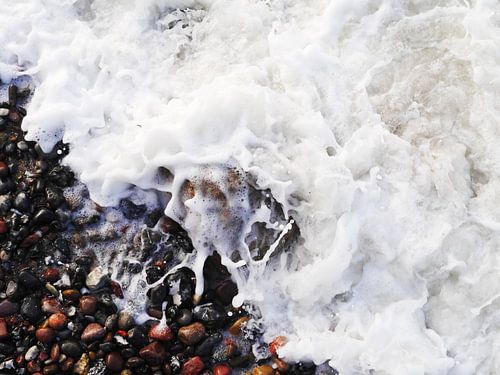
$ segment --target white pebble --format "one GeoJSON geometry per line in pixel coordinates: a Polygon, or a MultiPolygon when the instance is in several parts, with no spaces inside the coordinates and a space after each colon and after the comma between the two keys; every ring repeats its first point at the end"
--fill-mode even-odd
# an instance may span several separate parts
{"type": "Polygon", "coordinates": [[[0,117],[4,117],[8,115],[9,113],[9,109],[5,108],[0,108],[0,117]]]}

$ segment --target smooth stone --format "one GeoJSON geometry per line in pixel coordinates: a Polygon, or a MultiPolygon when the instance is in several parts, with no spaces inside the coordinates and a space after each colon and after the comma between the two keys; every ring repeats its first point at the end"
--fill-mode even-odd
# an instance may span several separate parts
{"type": "Polygon", "coordinates": [[[61,342],[61,349],[62,353],[63,353],[69,357],[76,358],[80,358],[80,355],[81,357],[83,351],[81,346],[77,341],[71,340],[66,340],[61,342]]]}
{"type": "Polygon", "coordinates": [[[105,331],[105,330],[100,324],[96,323],[91,323],[87,325],[87,326],[84,330],[81,335],[81,340],[85,342],[90,342],[95,341],[104,337],[106,332],[105,331]]]}
{"type": "Polygon", "coordinates": [[[42,309],[41,311],[40,301],[38,297],[31,295],[32,296],[25,297],[22,302],[20,312],[23,317],[33,323],[34,323],[40,319],[42,315],[42,309]]]}

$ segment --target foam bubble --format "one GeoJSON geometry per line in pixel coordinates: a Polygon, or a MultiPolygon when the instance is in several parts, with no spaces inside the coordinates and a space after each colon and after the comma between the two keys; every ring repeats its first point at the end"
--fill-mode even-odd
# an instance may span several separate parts
{"type": "Polygon", "coordinates": [[[199,276],[203,258],[216,247],[223,255],[241,289],[236,304],[247,298],[259,304],[267,341],[284,332],[290,340],[279,352],[289,360],[328,361],[342,373],[413,374],[483,374],[499,372],[500,358],[494,348],[499,336],[497,316],[499,290],[497,249],[500,212],[498,201],[499,180],[498,121],[500,6],[497,1],[460,2],[455,0],[275,1],[226,0],[210,1],[92,1],[18,0],[0,12],[0,77],[3,81],[32,74],[37,87],[23,125],[32,139],[38,139],[47,150],[62,136],[72,147],[66,161],[89,187],[93,200],[111,206],[130,193],[130,188],[157,189],[173,195],[166,212],[182,219],[197,246],[197,256],[186,260],[199,276]],[[251,177],[254,188],[270,194],[282,205],[284,218],[293,217],[303,239],[292,252],[278,253],[266,263],[253,258],[244,244],[253,224],[264,222],[277,231],[268,209],[256,210],[245,187],[236,194],[226,191],[227,163],[251,177]],[[233,228],[223,224],[220,203],[201,194],[183,200],[180,193],[187,180],[200,188],[204,179],[215,184],[228,199],[229,217],[236,219],[233,228]],[[170,178],[158,178],[160,166],[172,172],[170,178]],[[232,252],[240,253],[241,265],[231,259],[232,252]]]}

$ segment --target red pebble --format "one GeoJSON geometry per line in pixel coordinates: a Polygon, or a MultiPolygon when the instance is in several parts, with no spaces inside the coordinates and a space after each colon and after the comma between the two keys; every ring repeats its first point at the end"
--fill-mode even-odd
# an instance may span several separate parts
{"type": "Polygon", "coordinates": [[[8,338],[9,336],[9,332],[7,326],[7,324],[4,319],[0,319],[0,340],[4,340],[8,338]]]}
{"type": "Polygon", "coordinates": [[[43,343],[48,343],[52,342],[55,338],[55,331],[51,328],[41,328],[36,331],[36,336],[37,340],[43,343]]]}
{"type": "Polygon", "coordinates": [[[117,334],[120,336],[124,337],[125,338],[129,337],[128,336],[128,335],[127,331],[123,330],[117,330],[116,333],[117,334]]]}
{"type": "Polygon", "coordinates": [[[43,362],[50,358],[50,356],[47,352],[43,351],[41,351],[38,357],[39,360],[43,362]]]}
{"type": "Polygon", "coordinates": [[[23,249],[27,249],[31,247],[37,243],[40,239],[40,235],[36,234],[38,233],[34,233],[29,235],[21,242],[20,247],[23,249]]]}
{"type": "Polygon", "coordinates": [[[219,364],[213,367],[213,375],[231,375],[232,371],[232,369],[227,365],[223,364],[219,364]]]}
{"type": "Polygon", "coordinates": [[[183,375],[197,375],[201,373],[201,372],[204,368],[204,364],[202,360],[199,356],[196,356],[191,358],[183,364],[180,374],[183,375]]]}
{"type": "Polygon", "coordinates": [[[277,337],[273,339],[269,345],[269,350],[271,353],[272,354],[277,356],[277,349],[281,347],[286,344],[287,340],[286,337],[282,336],[277,336],[277,337]]]}
{"type": "Polygon", "coordinates": [[[56,282],[60,277],[60,273],[58,269],[54,268],[48,268],[44,271],[43,276],[44,280],[48,282],[56,282]]]}
{"type": "Polygon", "coordinates": [[[8,232],[8,228],[6,222],[2,219],[0,219],[0,234],[3,234],[8,232]]]}
{"type": "Polygon", "coordinates": [[[9,173],[9,169],[6,163],[0,161],[0,177],[6,177],[9,173]]]}
{"type": "Polygon", "coordinates": [[[153,339],[161,341],[171,341],[173,338],[173,334],[170,328],[165,324],[166,325],[161,324],[157,324],[153,326],[152,326],[150,330],[148,335],[153,339]]]}

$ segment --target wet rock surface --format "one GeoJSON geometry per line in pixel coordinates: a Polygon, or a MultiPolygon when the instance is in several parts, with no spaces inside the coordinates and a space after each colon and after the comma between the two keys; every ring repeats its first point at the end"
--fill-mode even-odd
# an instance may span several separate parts
{"type": "Polygon", "coordinates": [[[37,143],[25,140],[21,125],[26,112],[21,106],[25,99],[17,97],[18,88],[11,86],[8,101],[0,103],[0,234],[0,373],[5,374],[183,374],[188,375],[207,374],[225,375],[248,372],[264,375],[281,373],[302,374],[314,373],[316,367],[306,364],[287,364],[278,358],[277,349],[283,342],[278,341],[270,348],[260,342],[258,329],[246,327],[250,319],[245,309],[234,309],[230,303],[238,291],[216,252],[207,260],[204,271],[206,292],[201,296],[194,296],[195,276],[188,268],[172,269],[194,249],[187,234],[178,223],[162,215],[161,207],[151,210],[145,204],[128,199],[122,200],[118,208],[102,208],[91,201],[85,188],[75,180],[72,172],[60,163],[69,150],[67,145],[59,142],[51,152],[43,152],[37,143]],[[127,301],[127,288],[135,283],[144,289],[144,301],[127,301]],[[142,304],[149,317],[146,321],[137,322],[127,303],[142,304]],[[252,351],[252,345],[261,348],[258,361],[252,351]],[[101,248],[106,248],[107,260],[97,253],[101,248]],[[116,269],[109,269],[108,264],[120,264],[116,269]]]}

